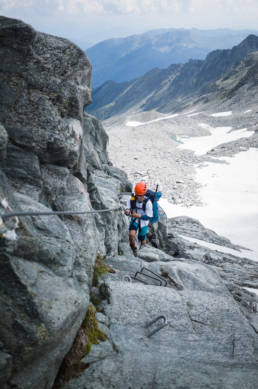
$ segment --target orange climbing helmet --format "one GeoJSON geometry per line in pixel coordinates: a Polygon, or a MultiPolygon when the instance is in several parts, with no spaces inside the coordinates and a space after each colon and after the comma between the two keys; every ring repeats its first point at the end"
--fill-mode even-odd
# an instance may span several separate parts
{"type": "Polygon", "coordinates": [[[135,189],[135,194],[139,196],[145,195],[147,191],[147,184],[143,182],[140,182],[136,184],[135,189]]]}

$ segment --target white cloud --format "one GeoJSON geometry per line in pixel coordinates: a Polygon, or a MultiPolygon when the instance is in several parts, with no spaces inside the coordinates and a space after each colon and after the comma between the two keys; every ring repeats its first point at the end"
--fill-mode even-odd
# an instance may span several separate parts
{"type": "Polygon", "coordinates": [[[210,1],[204,0],[191,0],[189,7],[192,12],[201,12],[204,10],[210,10],[210,12],[214,11],[219,12],[227,11],[229,10],[233,13],[239,13],[239,14],[252,11],[253,12],[258,13],[258,7],[257,0],[214,0],[210,1]]]}
{"type": "Polygon", "coordinates": [[[186,0],[182,1],[178,0],[102,0],[42,0],[36,2],[32,0],[0,0],[0,9],[7,10],[18,8],[24,8],[39,9],[40,7],[54,9],[59,12],[78,13],[83,12],[87,14],[96,13],[104,13],[106,12],[116,14],[138,14],[161,13],[165,11],[174,11],[178,12],[185,8],[185,4],[189,4],[190,0],[186,0]]]}
{"type": "Polygon", "coordinates": [[[33,5],[33,1],[31,0],[21,0],[23,1],[15,0],[0,0],[0,10],[6,10],[21,7],[30,7],[33,5]]]}
{"type": "Polygon", "coordinates": [[[58,0],[58,4],[57,9],[59,11],[64,11],[65,7],[64,9],[64,1],[62,0],[58,0]]]}
{"type": "Polygon", "coordinates": [[[98,0],[62,0],[64,4],[64,10],[68,12],[73,14],[82,12],[86,14],[96,13],[100,13],[104,12],[104,7],[103,9],[102,1],[98,0]]]}
{"type": "Polygon", "coordinates": [[[97,14],[106,13],[118,15],[125,14],[130,14],[143,15],[156,13],[160,14],[168,12],[178,13],[176,14],[207,12],[207,17],[211,17],[213,12],[217,13],[229,10],[234,14],[239,13],[253,12],[258,14],[257,0],[175,0],[89,0],[40,0],[36,1],[30,0],[0,0],[0,10],[6,10],[28,8],[39,12],[41,7],[46,11],[46,9],[62,13],[75,14],[97,14]]]}
{"type": "Polygon", "coordinates": [[[140,0],[142,1],[136,0],[125,0],[122,2],[119,0],[106,0],[102,1],[105,10],[108,10],[111,6],[115,13],[128,14],[132,13],[139,14],[147,14],[160,13],[168,11],[173,11],[177,12],[181,11],[185,8],[185,4],[189,4],[189,0],[179,1],[181,0],[140,0]]]}
{"type": "Polygon", "coordinates": [[[114,37],[125,36],[160,28],[196,28],[203,29],[226,28],[257,30],[258,8],[257,0],[0,0],[0,14],[19,19],[30,24],[37,30],[59,36],[63,36],[78,42],[89,42],[94,43],[98,41],[114,37]]]}

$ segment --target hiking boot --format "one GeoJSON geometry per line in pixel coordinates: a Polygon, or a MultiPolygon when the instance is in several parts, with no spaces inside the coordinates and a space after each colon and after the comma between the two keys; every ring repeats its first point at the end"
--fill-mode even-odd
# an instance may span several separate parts
{"type": "Polygon", "coordinates": [[[133,253],[134,256],[137,257],[137,248],[136,247],[132,249],[133,253]]]}

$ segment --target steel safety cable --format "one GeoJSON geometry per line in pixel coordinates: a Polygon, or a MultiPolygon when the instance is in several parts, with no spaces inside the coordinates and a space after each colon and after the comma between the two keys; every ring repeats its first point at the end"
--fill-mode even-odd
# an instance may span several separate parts
{"type": "Polygon", "coordinates": [[[5,219],[13,217],[26,216],[38,216],[57,215],[68,215],[85,214],[89,214],[100,213],[109,212],[122,211],[122,207],[118,207],[116,208],[104,209],[88,211],[66,211],[38,212],[12,212],[1,214],[0,215],[1,219],[5,219]]]}

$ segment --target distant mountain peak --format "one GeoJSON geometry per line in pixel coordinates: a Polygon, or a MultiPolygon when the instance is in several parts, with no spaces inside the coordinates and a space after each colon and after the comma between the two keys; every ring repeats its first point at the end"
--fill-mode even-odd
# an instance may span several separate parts
{"type": "Polygon", "coordinates": [[[256,46],[258,50],[258,36],[254,35],[255,34],[251,34],[247,36],[238,46],[240,47],[247,46],[251,48],[256,48],[256,46]]]}
{"type": "MultiPolygon", "coordinates": [[[[92,81],[93,86],[96,87],[108,80],[119,82],[129,81],[141,76],[154,67],[162,68],[166,68],[171,64],[187,63],[189,59],[194,59],[201,60],[205,59],[208,53],[216,49],[229,49],[238,44],[249,35],[255,31],[237,31],[221,29],[215,30],[181,29],[160,29],[146,32],[142,34],[133,35],[122,38],[105,40],[87,49],[87,54],[93,66],[92,81]]],[[[256,43],[252,43],[255,39],[250,35],[247,42],[242,44],[249,46],[256,43]]]]}
{"type": "Polygon", "coordinates": [[[184,109],[187,104],[202,99],[207,102],[211,99],[220,99],[231,98],[237,94],[241,96],[243,85],[246,89],[256,88],[253,93],[257,91],[257,86],[258,50],[258,37],[252,34],[231,49],[223,50],[216,50],[207,55],[206,60],[190,60],[184,64],[171,65],[165,69],[161,69],[155,68],[145,73],[144,75],[126,83],[106,83],[99,87],[93,91],[93,104],[87,108],[87,111],[95,115],[102,120],[106,119],[112,116],[121,114],[133,109],[138,111],[155,110],[166,113],[173,112],[184,109]]]}

